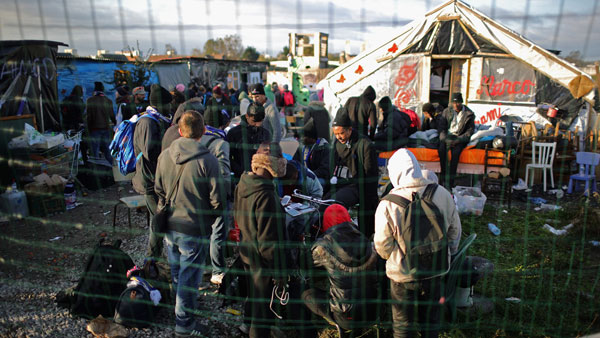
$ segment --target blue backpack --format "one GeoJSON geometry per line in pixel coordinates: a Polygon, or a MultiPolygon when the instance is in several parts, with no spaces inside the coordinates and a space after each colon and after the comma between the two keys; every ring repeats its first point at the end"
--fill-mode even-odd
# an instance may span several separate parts
{"type": "Polygon", "coordinates": [[[141,151],[136,158],[133,143],[133,138],[136,124],[142,117],[148,117],[159,123],[158,119],[150,114],[145,114],[140,117],[122,121],[119,125],[113,139],[110,144],[109,147],[112,157],[116,159],[121,174],[126,175],[135,171],[137,161],[143,154],[141,151]]]}

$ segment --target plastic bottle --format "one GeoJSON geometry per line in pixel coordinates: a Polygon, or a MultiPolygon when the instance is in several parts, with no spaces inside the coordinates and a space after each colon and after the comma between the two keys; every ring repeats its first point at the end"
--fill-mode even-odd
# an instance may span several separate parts
{"type": "Polygon", "coordinates": [[[26,197],[25,192],[17,190],[17,185],[15,181],[13,181],[12,185],[7,189],[5,193],[0,195],[0,204],[2,212],[7,214],[11,218],[23,218],[29,216],[29,211],[26,197]]]}
{"type": "Polygon", "coordinates": [[[72,181],[70,181],[66,183],[64,190],[64,194],[66,209],[69,210],[75,208],[76,196],[76,192],[74,184],[72,181]]]}
{"type": "Polygon", "coordinates": [[[500,235],[501,234],[501,230],[494,224],[492,223],[488,223],[488,229],[496,236],[500,235]]]}

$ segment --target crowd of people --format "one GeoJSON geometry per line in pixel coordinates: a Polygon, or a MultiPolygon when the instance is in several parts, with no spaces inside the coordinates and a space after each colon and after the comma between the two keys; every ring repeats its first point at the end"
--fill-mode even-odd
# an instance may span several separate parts
{"type": "Polygon", "coordinates": [[[193,314],[198,305],[197,289],[202,283],[203,268],[208,259],[212,269],[211,284],[220,285],[227,270],[224,251],[227,233],[236,226],[240,232],[239,253],[245,272],[247,298],[242,329],[252,337],[267,337],[277,315],[273,308],[273,294],[293,283],[291,276],[296,269],[309,281],[289,295],[305,306],[297,311],[297,325],[306,337],[316,333],[310,325],[310,312],[329,321],[342,331],[373,322],[379,315],[382,298],[391,299],[394,337],[408,337],[420,330],[427,336],[437,337],[443,300],[444,276],[461,237],[461,223],[453,200],[447,189],[453,186],[459,157],[474,129],[474,114],[463,102],[461,93],[453,93],[451,108],[428,103],[423,105],[424,122],[412,111],[395,107],[386,95],[375,104],[376,92],[370,85],[361,96],[350,98],[334,115],[333,122],[321,101],[315,100],[306,107],[295,107],[286,85],[281,92],[275,83],[266,88],[261,84],[253,85],[247,93],[216,86],[208,93],[205,87],[179,85],[171,92],[157,84],[151,86],[149,93],[143,88],[117,87],[116,112],[101,83],[97,82],[92,96],[83,104],[81,86],[76,86],[63,104],[63,120],[66,127],[75,129],[83,124],[90,141],[90,154],[98,158],[100,151],[108,162],[113,163],[108,147],[111,138],[111,126],[138,114],[133,140],[137,162],[132,184],[137,193],[144,195],[149,213],[154,215],[168,204],[171,211],[166,232],[157,232],[154,221],[150,228],[147,256],[159,259],[166,252],[171,268],[173,288],[175,295],[175,331],[178,336],[202,335],[208,330],[193,314]],[[290,234],[290,219],[280,201],[297,190],[313,198],[336,201],[321,208],[319,218],[309,217],[303,227],[316,232],[314,242],[301,254],[292,254],[291,249],[303,241],[290,234]],[[434,173],[424,173],[412,152],[402,148],[410,143],[409,136],[419,130],[437,130],[439,139],[425,146],[438,149],[442,166],[440,186],[434,173]],[[299,136],[300,145],[295,154],[284,154],[280,142],[285,131],[280,117],[291,111],[304,111],[304,124],[299,136]],[[381,198],[378,190],[380,178],[378,152],[400,149],[388,161],[390,184],[381,198]],[[415,252],[435,258],[437,272],[420,275],[427,263],[418,266],[415,252]],[[429,227],[415,228],[418,219],[429,227]],[[354,208],[357,214],[353,222],[349,210],[354,208]],[[414,241],[420,241],[422,247],[416,248],[414,241]],[[238,125],[229,125],[234,117],[238,125]]]}

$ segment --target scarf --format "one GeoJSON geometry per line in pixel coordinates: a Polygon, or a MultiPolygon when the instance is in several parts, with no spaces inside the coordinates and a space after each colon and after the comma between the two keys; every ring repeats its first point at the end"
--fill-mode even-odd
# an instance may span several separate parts
{"type": "Polygon", "coordinates": [[[154,117],[158,120],[161,120],[169,125],[171,124],[171,120],[165,117],[161,114],[154,108],[150,106],[149,105],[146,109],[146,113],[153,116],[154,117]]]}
{"type": "Polygon", "coordinates": [[[212,127],[212,126],[207,125],[205,126],[206,130],[205,134],[208,135],[210,135],[224,139],[226,135],[224,131],[220,129],[212,127]]]}

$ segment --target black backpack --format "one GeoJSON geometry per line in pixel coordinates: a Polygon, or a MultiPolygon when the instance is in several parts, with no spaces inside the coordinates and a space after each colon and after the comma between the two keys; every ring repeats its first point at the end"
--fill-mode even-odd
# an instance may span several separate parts
{"type": "Polygon", "coordinates": [[[74,289],[61,299],[57,295],[57,301],[64,303],[66,297],[71,314],[87,318],[94,318],[101,315],[108,319],[113,316],[115,307],[122,292],[126,289],[127,279],[127,270],[135,265],[131,257],[120,249],[121,240],[117,240],[111,245],[104,244],[101,239],[87,262],[85,270],[77,285],[74,289]]]}
{"type": "MultiPolygon", "coordinates": [[[[114,310],[114,322],[128,327],[145,328],[149,326],[154,320],[155,315],[158,309],[154,304],[151,299],[149,291],[141,285],[133,285],[126,288],[122,293],[114,310]]],[[[134,277],[140,280],[144,280],[139,277],[134,277]]]]}
{"type": "Polygon", "coordinates": [[[438,186],[437,184],[429,184],[421,196],[417,192],[413,192],[411,201],[398,195],[388,194],[383,199],[397,204],[404,209],[403,217],[398,224],[400,235],[406,246],[406,252],[401,273],[411,276],[414,280],[421,280],[443,275],[449,271],[449,257],[448,242],[443,216],[438,208],[432,201],[433,196],[438,186]]]}

